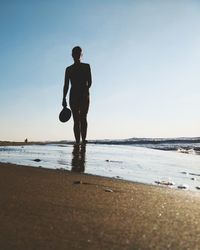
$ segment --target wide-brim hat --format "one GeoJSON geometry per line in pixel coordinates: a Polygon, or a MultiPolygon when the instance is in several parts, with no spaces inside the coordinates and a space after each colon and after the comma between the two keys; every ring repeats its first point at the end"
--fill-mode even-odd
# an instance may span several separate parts
{"type": "Polygon", "coordinates": [[[61,111],[59,115],[59,120],[62,122],[67,122],[71,117],[71,110],[69,108],[65,107],[61,110],[61,111]]]}

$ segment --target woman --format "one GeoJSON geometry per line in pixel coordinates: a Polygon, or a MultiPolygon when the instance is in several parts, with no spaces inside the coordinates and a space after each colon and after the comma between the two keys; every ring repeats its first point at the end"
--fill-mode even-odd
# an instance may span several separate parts
{"type": "Polygon", "coordinates": [[[68,90],[69,86],[69,82],[71,83],[70,96],[69,101],[72,112],[74,123],[74,134],[76,143],[80,143],[80,138],[82,138],[82,142],[86,144],[87,126],[87,115],[89,107],[89,88],[91,87],[92,81],[90,65],[85,63],[81,63],[80,59],[82,55],[82,50],[79,46],[72,48],[72,56],[74,60],[74,64],[66,68],[65,75],[65,79],[63,93],[63,101],[62,103],[63,107],[67,107],[66,97],[68,90]]]}

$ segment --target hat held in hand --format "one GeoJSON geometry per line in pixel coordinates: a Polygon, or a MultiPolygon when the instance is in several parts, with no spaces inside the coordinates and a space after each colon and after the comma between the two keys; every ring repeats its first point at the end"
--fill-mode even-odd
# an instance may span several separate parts
{"type": "Polygon", "coordinates": [[[59,115],[59,120],[64,123],[65,122],[67,122],[71,117],[71,110],[69,108],[65,107],[61,110],[61,111],[59,115]]]}

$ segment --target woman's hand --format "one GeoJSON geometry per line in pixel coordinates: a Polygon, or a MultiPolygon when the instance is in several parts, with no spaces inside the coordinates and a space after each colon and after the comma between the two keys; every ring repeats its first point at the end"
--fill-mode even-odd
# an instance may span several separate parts
{"type": "Polygon", "coordinates": [[[67,105],[66,98],[63,98],[62,105],[63,107],[67,107],[67,105]]]}

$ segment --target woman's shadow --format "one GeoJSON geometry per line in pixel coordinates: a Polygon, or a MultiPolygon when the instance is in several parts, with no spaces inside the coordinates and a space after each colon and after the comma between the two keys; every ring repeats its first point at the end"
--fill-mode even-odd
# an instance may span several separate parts
{"type": "Polygon", "coordinates": [[[71,171],[73,172],[77,172],[82,173],[85,171],[85,161],[86,145],[84,144],[76,144],[73,146],[72,157],[72,161],[71,163],[72,167],[71,171]]]}

